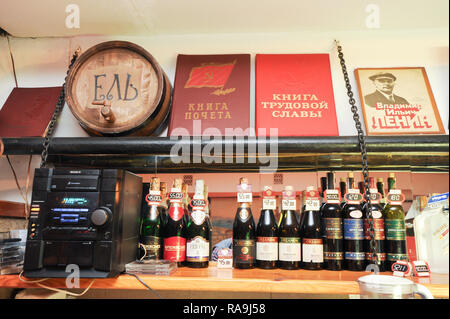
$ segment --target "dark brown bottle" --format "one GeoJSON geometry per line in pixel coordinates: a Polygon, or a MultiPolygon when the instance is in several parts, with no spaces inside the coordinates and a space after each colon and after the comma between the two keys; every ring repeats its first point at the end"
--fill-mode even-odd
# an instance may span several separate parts
{"type": "MultiPolygon", "coordinates": [[[[371,203],[371,210],[373,223],[374,237],[376,245],[376,259],[375,263],[378,267],[379,271],[382,272],[386,270],[386,255],[384,246],[385,242],[384,221],[382,213],[382,208],[380,204],[381,195],[375,187],[374,178],[370,176],[369,181],[369,187],[371,203]]],[[[364,232],[365,238],[364,245],[364,249],[366,253],[366,266],[373,263],[372,257],[371,240],[369,229],[368,208],[367,202],[363,209],[364,217],[364,232]]]]}
{"type": "Polygon", "coordinates": [[[183,217],[185,213],[182,202],[183,202],[183,194],[181,190],[181,179],[175,179],[172,189],[168,196],[170,201],[170,205],[168,215],[168,220],[164,228],[164,259],[176,262],[179,267],[184,266],[186,255],[186,225],[183,217]]]}
{"type": "Polygon", "coordinates": [[[274,209],[276,209],[276,200],[270,187],[266,186],[263,195],[263,205],[256,232],[257,237],[256,248],[256,262],[258,268],[267,269],[273,269],[277,267],[278,255],[278,229],[274,213],[274,209]]]}
{"type": "Polygon", "coordinates": [[[324,267],[329,270],[342,270],[344,262],[344,251],[343,226],[342,213],[340,207],[341,198],[340,198],[338,189],[334,189],[335,182],[334,179],[334,173],[327,173],[328,181],[328,185],[325,194],[325,204],[322,208],[322,226],[324,234],[324,267]]]}
{"type": "Polygon", "coordinates": [[[362,200],[362,194],[359,193],[359,190],[354,188],[354,180],[350,177],[348,180],[348,188],[346,196],[346,203],[344,206],[343,216],[344,220],[344,251],[345,269],[353,271],[360,271],[364,270],[365,259],[364,244],[363,214],[361,210],[360,203],[362,200]]]}
{"type": "Polygon", "coordinates": [[[209,266],[210,252],[210,224],[208,220],[209,218],[205,211],[207,203],[204,197],[204,180],[196,180],[195,189],[195,193],[193,198],[188,205],[190,208],[189,221],[187,227],[186,259],[186,266],[193,268],[205,268],[209,266]]]}
{"type": "Polygon", "coordinates": [[[296,210],[296,206],[295,193],[292,186],[285,186],[285,189],[283,193],[282,204],[282,220],[279,229],[279,260],[278,264],[280,268],[291,270],[299,268],[301,260],[301,248],[300,229],[295,210],[296,210]]]}
{"type": "Polygon", "coordinates": [[[233,267],[236,268],[245,269],[254,268],[256,265],[256,229],[251,209],[251,187],[246,178],[241,178],[238,187],[238,199],[239,205],[236,214],[233,226],[233,267]]]}
{"type": "Polygon", "coordinates": [[[321,231],[320,204],[320,193],[312,186],[308,186],[305,193],[304,204],[305,202],[303,213],[304,217],[300,226],[300,233],[302,245],[301,249],[302,261],[301,265],[303,269],[314,270],[323,269],[323,240],[321,231]]]}

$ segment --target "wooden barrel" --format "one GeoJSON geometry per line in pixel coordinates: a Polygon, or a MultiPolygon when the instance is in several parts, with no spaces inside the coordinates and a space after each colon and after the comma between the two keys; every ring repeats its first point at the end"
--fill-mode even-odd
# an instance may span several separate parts
{"type": "Polygon", "coordinates": [[[122,41],[109,41],[94,46],[83,53],[75,62],[68,75],[66,86],[66,100],[73,114],[77,119],[82,127],[91,135],[98,136],[147,136],[160,134],[167,125],[170,111],[172,87],[165,73],[155,59],[143,48],[133,43],[122,41]]]}

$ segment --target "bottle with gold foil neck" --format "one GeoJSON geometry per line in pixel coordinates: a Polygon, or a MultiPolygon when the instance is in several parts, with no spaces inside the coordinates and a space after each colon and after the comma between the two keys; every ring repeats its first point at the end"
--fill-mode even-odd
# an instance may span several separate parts
{"type": "Polygon", "coordinates": [[[251,186],[248,182],[248,178],[241,178],[237,190],[237,196],[238,206],[233,225],[233,267],[243,269],[254,268],[256,264],[256,229],[254,220],[251,209],[252,197],[251,186]]]}
{"type": "Polygon", "coordinates": [[[184,218],[183,198],[182,187],[182,179],[175,179],[173,186],[168,196],[169,197],[170,205],[168,215],[169,215],[168,220],[164,228],[164,259],[177,262],[178,266],[184,266],[186,255],[186,226],[184,218]]]}
{"type": "Polygon", "coordinates": [[[162,258],[162,228],[163,224],[162,217],[160,213],[159,206],[162,200],[160,190],[160,185],[159,178],[153,177],[151,180],[149,191],[145,198],[146,204],[143,209],[140,227],[139,260],[158,260],[162,258]]]}

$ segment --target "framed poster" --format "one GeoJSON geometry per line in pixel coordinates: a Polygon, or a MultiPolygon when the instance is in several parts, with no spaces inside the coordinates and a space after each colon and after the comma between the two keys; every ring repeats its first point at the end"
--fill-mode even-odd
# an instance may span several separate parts
{"type": "Polygon", "coordinates": [[[406,67],[402,68],[355,68],[355,75],[358,86],[367,135],[372,135],[445,134],[445,132],[429,82],[424,67],[406,67]]]}

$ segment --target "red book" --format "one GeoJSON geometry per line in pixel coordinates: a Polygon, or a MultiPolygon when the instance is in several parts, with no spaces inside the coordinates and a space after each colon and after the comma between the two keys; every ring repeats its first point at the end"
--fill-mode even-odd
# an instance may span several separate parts
{"type": "Polygon", "coordinates": [[[0,110],[0,137],[40,137],[44,136],[56,106],[62,87],[44,87],[42,88],[14,88],[3,106],[0,110]]]}
{"type": "Polygon", "coordinates": [[[329,59],[329,54],[256,54],[256,84],[255,127],[257,136],[270,136],[270,128],[278,128],[278,136],[339,136],[329,59]],[[258,131],[262,128],[266,128],[266,133],[258,131]]]}
{"type": "Polygon", "coordinates": [[[178,55],[174,87],[172,108],[168,134],[195,136],[201,136],[207,128],[211,135],[248,135],[246,131],[250,126],[250,54],[230,54],[228,55],[178,55]],[[226,128],[233,129],[240,128],[245,132],[236,134],[227,134],[226,128]]]}

